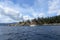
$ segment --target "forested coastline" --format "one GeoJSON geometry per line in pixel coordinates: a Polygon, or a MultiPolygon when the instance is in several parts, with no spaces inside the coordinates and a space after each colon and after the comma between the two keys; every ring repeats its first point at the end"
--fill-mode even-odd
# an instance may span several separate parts
{"type": "Polygon", "coordinates": [[[58,16],[49,17],[43,18],[44,17],[40,18],[39,17],[32,20],[28,20],[20,22],[14,25],[18,25],[17,26],[19,25],[21,26],[28,25],[47,25],[51,24],[49,25],[55,24],[55,25],[59,24],[60,26],[60,15],[58,16]]]}

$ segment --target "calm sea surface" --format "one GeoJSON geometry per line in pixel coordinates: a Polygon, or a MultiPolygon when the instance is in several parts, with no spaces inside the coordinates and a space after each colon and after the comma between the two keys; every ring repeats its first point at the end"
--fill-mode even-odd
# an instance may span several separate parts
{"type": "Polygon", "coordinates": [[[60,40],[60,26],[37,26],[33,27],[27,26],[22,26],[18,27],[20,26],[15,27],[11,26],[13,27],[4,26],[0,26],[0,40],[60,40]]]}

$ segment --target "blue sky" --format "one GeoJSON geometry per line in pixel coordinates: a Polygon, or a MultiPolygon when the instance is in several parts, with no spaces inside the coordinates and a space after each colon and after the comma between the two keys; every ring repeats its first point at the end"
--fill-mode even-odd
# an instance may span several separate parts
{"type": "Polygon", "coordinates": [[[50,16],[48,17],[53,16],[60,15],[60,0],[0,0],[0,23],[7,23],[18,22],[24,20],[28,20],[29,18],[29,20],[39,17],[45,17],[50,16]]]}

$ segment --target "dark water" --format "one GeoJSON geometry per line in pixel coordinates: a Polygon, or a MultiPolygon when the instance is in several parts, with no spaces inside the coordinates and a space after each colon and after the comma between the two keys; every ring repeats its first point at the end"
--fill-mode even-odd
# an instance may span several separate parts
{"type": "Polygon", "coordinates": [[[4,26],[0,26],[0,40],[60,40],[60,26],[39,26],[31,27],[27,26],[15,27],[10,27],[4,26]]]}

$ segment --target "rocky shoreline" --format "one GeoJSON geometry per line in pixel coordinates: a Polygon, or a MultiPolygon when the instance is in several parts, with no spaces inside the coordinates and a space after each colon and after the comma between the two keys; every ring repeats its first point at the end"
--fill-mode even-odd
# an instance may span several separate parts
{"type": "MultiPolygon", "coordinates": [[[[37,24],[26,24],[22,23],[22,24],[17,23],[15,24],[11,24],[7,26],[38,26],[37,24]]],[[[44,24],[38,25],[41,26],[47,26],[54,25],[52,26],[60,25],[60,23],[54,23],[52,24],[44,24]]]]}
{"type": "Polygon", "coordinates": [[[17,24],[11,24],[8,26],[24,26],[37,25],[60,25],[60,15],[58,16],[49,17],[43,18],[38,18],[40,17],[30,20],[28,20],[16,23],[17,24]]]}

